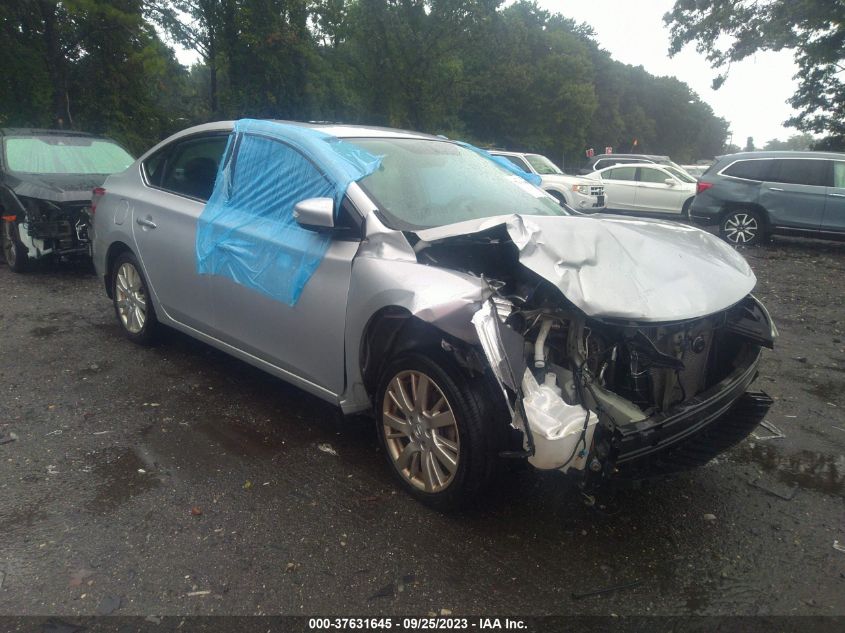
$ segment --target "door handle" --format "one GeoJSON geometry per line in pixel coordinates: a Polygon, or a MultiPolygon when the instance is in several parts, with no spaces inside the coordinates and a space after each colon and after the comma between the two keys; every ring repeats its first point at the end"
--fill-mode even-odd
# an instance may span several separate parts
{"type": "Polygon", "coordinates": [[[150,219],[141,218],[137,218],[136,223],[141,226],[151,229],[157,228],[157,225],[150,219]]]}
{"type": "Polygon", "coordinates": [[[780,191],[780,192],[784,191],[784,189],[776,187],[769,187],[769,190],[772,191],[780,191]]]}

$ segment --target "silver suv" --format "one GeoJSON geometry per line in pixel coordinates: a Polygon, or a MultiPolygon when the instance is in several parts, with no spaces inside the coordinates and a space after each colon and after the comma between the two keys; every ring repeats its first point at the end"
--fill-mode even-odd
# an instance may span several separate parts
{"type": "Polygon", "coordinates": [[[843,240],[845,236],[845,154],[814,152],[742,152],[720,157],[699,180],[696,195],[690,210],[691,220],[698,225],[717,225],[721,236],[731,244],[750,245],[763,241],[773,234],[792,235],[843,240]]]}
{"type": "Polygon", "coordinates": [[[724,242],[695,228],[652,220],[575,215],[477,149],[437,137],[393,130],[243,120],[202,125],[174,135],[145,154],[124,173],[110,177],[95,202],[94,261],[126,337],[140,344],[152,344],[161,325],[175,328],[296,385],[349,413],[372,412],[390,469],[407,492],[438,508],[452,508],[474,497],[491,482],[499,464],[517,458],[576,477],[586,493],[608,479],[649,477],[698,465],[747,435],[772,403],[763,393],[746,392],[756,376],[762,346],[772,346],[776,331],[764,307],[749,293],[757,282],[745,260],[724,242]]]}

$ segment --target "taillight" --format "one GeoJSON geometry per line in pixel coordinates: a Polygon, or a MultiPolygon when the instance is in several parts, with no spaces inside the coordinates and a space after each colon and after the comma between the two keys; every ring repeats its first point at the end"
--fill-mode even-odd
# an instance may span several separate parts
{"type": "Polygon", "coordinates": [[[97,187],[92,190],[91,210],[92,214],[96,212],[97,205],[102,197],[106,194],[106,189],[102,187],[97,187]]]}
{"type": "Polygon", "coordinates": [[[713,183],[705,182],[700,180],[697,182],[696,193],[700,194],[713,186],[713,183]]]}

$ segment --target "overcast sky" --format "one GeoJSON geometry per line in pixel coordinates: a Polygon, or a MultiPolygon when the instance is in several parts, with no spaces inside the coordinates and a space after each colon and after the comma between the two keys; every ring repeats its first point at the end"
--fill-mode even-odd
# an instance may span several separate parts
{"type": "Polygon", "coordinates": [[[632,65],[641,65],[651,74],[674,76],[687,83],[715,112],[730,123],[734,143],[743,147],[748,136],[752,136],[758,148],[773,138],[784,139],[799,132],[792,128],[783,128],[782,123],[794,113],[786,101],[795,91],[796,83],[793,78],[797,70],[791,52],[762,53],[732,66],[728,79],[717,92],[709,88],[716,74],[690,44],[674,58],[668,58],[669,33],[661,18],[674,5],[674,0],[537,0],[543,8],[554,13],[560,13],[579,22],[586,22],[595,30],[598,43],[617,60],[632,65]]]}

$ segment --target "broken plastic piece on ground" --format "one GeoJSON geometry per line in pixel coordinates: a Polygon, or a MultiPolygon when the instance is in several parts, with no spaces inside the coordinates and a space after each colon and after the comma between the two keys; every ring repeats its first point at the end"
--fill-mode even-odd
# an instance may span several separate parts
{"type": "Polygon", "coordinates": [[[327,453],[331,455],[337,456],[337,452],[330,444],[326,443],[321,443],[316,447],[321,451],[327,453]]]}
{"type": "Polygon", "coordinates": [[[759,425],[772,433],[771,435],[759,436],[756,432],[751,434],[754,439],[759,440],[781,439],[786,437],[784,433],[780,429],[770,422],[764,419],[759,425]]]}
{"type": "Polygon", "coordinates": [[[604,594],[622,590],[637,587],[642,583],[639,579],[631,582],[611,587],[583,592],[572,592],[571,596],[575,600],[604,594]]]}
{"type": "Polygon", "coordinates": [[[12,432],[7,437],[0,433],[0,445],[7,444],[15,441],[19,438],[16,434],[12,432]]]}
{"type": "Polygon", "coordinates": [[[565,402],[555,388],[548,384],[540,385],[527,368],[524,373],[522,384],[524,409],[534,442],[535,451],[528,461],[538,469],[559,469],[565,473],[570,467],[582,471],[586,464],[594,430],[598,420],[597,416],[580,405],[570,405],[565,402]]]}
{"type": "Polygon", "coordinates": [[[845,553],[845,545],[839,544],[838,540],[834,540],[833,545],[834,549],[841,552],[845,553]]]}

